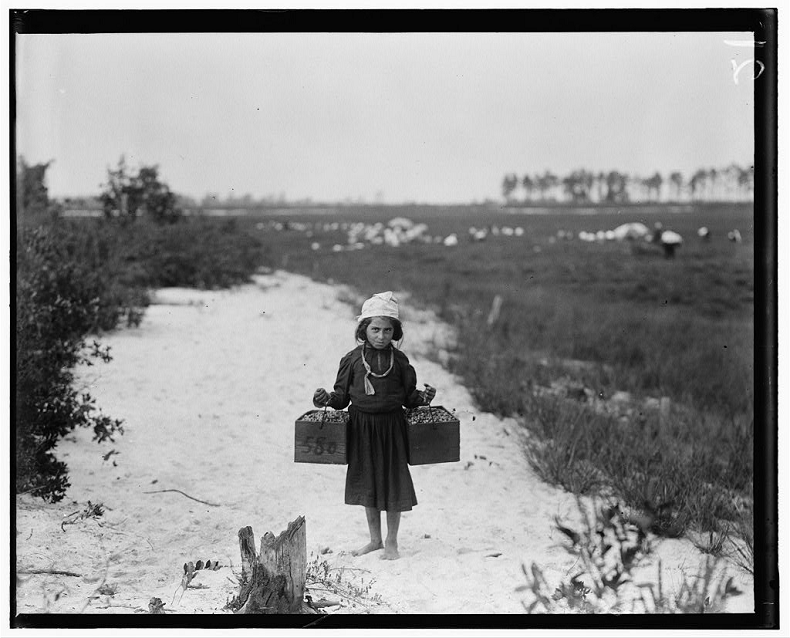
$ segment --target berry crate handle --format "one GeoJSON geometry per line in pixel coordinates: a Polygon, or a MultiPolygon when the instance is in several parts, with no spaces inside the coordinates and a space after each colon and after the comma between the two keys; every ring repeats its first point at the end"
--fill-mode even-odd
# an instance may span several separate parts
{"type": "MultiPolygon", "coordinates": [[[[431,425],[434,425],[433,426],[434,431],[437,427],[436,423],[436,419],[433,418],[433,409],[431,406],[431,401],[433,401],[433,397],[431,397],[431,398],[428,402],[428,414],[430,415],[431,419],[431,425]]],[[[424,382],[423,386],[424,384],[426,391],[428,388],[428,384],[424,382]]]]}
{"type": "Polygon", "coordinates": [[[319,426],[319,430],[320,430],[324,427],[325,418],[327,410],[327,406],[325,405],[323,410],[322,412],[322,416],[321,421],[319,426]]]}
{"type": "Polygon", "coordinates": [[[438,428],[438,424],[436,422],[434,418],[434,415],[431,404],[431,401],[428,402],[429,413],[431,421],[430,422],[433,426],[434,431],[438,428]]]}

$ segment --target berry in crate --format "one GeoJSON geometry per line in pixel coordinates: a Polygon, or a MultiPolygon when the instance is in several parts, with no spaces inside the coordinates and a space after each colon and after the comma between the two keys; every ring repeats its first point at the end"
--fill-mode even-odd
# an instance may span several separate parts
{"type": "Polygon", "coordinates": [[[410,465],[417,465],[452,462],[460,461],[460,426],[459,419],[452,413],[442,406],[425,406],[413,409],[407,412],[407,433],[410,465]]]}
{"type": "Polygon", "coordinates": [[[300,463],[347,464],[346,449],[347,428],[349,419],[348,411],[316,409],[308,411],[298,418],[295,423],[294,440],[294,461],[300,463]]]}
{"type": "Polygon", "coordinates": [[[413,409],[407,412],[407,419],[410,424],[423,423],[442,423],[457,422],[458,420],[454,415],[441,406],[435,407],[421,407],[413,409]]]}
{"type": "Polygon", "coordinates": [[[307,421],[339,423],[347,423],[349,417],[347,412],[342,410],[313,410],[304,414],[297,419],[299,421],[307,421]]]}

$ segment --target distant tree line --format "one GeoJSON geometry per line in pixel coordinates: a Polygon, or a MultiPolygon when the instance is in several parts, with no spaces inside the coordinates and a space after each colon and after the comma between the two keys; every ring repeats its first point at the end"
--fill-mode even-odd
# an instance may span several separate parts
{"type": "Polygon", "coordinates": [[[502,196],[509,203],[571,202],[576,203],[607,203],[693,201],[752,201],[754,188],[754,166],[744,168],[734,163],[724,168],[699,169],[687,179],[681,172],[675,171],[666,176],[658,172],[646,177],[626,173],[615,170],[596,172],[578,168],[562,178],[548,170],[540,174],[526,174],[521,177],[514,173],[505,175],[501,185],[502,196]]]}

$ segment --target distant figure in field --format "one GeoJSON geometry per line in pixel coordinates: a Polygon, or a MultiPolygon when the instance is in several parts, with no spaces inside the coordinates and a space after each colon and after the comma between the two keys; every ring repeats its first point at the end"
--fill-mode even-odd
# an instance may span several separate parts
{"type": "Polygon", "coordinates": [[[663,231],[663,227],[662,222],[658,221],[654,223],[654,228],[652,236],[651,241],[656,244],[660,243],[663,231]]]}
{"type": "Polygon", "coordinates": [[[728,239],[733,242],[736,243],[741,243],[742,239],[742,237],[738,229],[734,229],[733,231],[728,232],[728,239]]]}
{"type": "Polygon", "coordinates": [[[710,232],[708,228],[704,226],[698,229],[697,233],[701,240],[706,242],[710,240],[710,232]]]}
{"type": "Polygon", "coordinates": [[[665,257],[668,258],[673,258],[675,255],[675,251],[682,243],[682,237],[677,233],[668,229],[660,235],[660,242],[663,248],[665,257]]]}
{"type": "Polygon", "coordinates": [[[402,511],[409,511],[417,502],[408,464],[407,423],[403,409],[429,405],[435,396],[436,389],[425,383],[425,391],[418,391],[416,374],[407,357],[392,343],[403,338],[402,325],[398,317],[398,303],[390,291],[376,294],[364,302],[355,331],[357,347],[341,359],[333,393],[319,387],[312,396],[315,407],[329,406],[335,409],[349,408],[347,452],[348,464],[345,491],[345,504],[364,506],[371,542],[351,553],[356,556],[384,548],[383,559],[399,559],[397,538],[402,511]],[[380,511],[387,511],[387,539],[382,538],[380,511]]]}

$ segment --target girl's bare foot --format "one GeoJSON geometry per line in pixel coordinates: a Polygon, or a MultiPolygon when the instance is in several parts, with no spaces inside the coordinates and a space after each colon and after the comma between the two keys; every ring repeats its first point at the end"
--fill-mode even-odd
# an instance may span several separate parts
{"type": "Polygon", "coordinates": [[[363,547],[358,549],[351,552],[353,556],[358,556],[366,554],[370,552],[378,550],[384,547],[382,541],[376,542],[372,541],[363,547]]]}
{"type": "Polygon", "coordinates": [[[397,543],[393,543],[387,542],[385,546],[385,550],[383,555],[379,558],[386,560],[395,560],[400,558],[397,543]]]}

